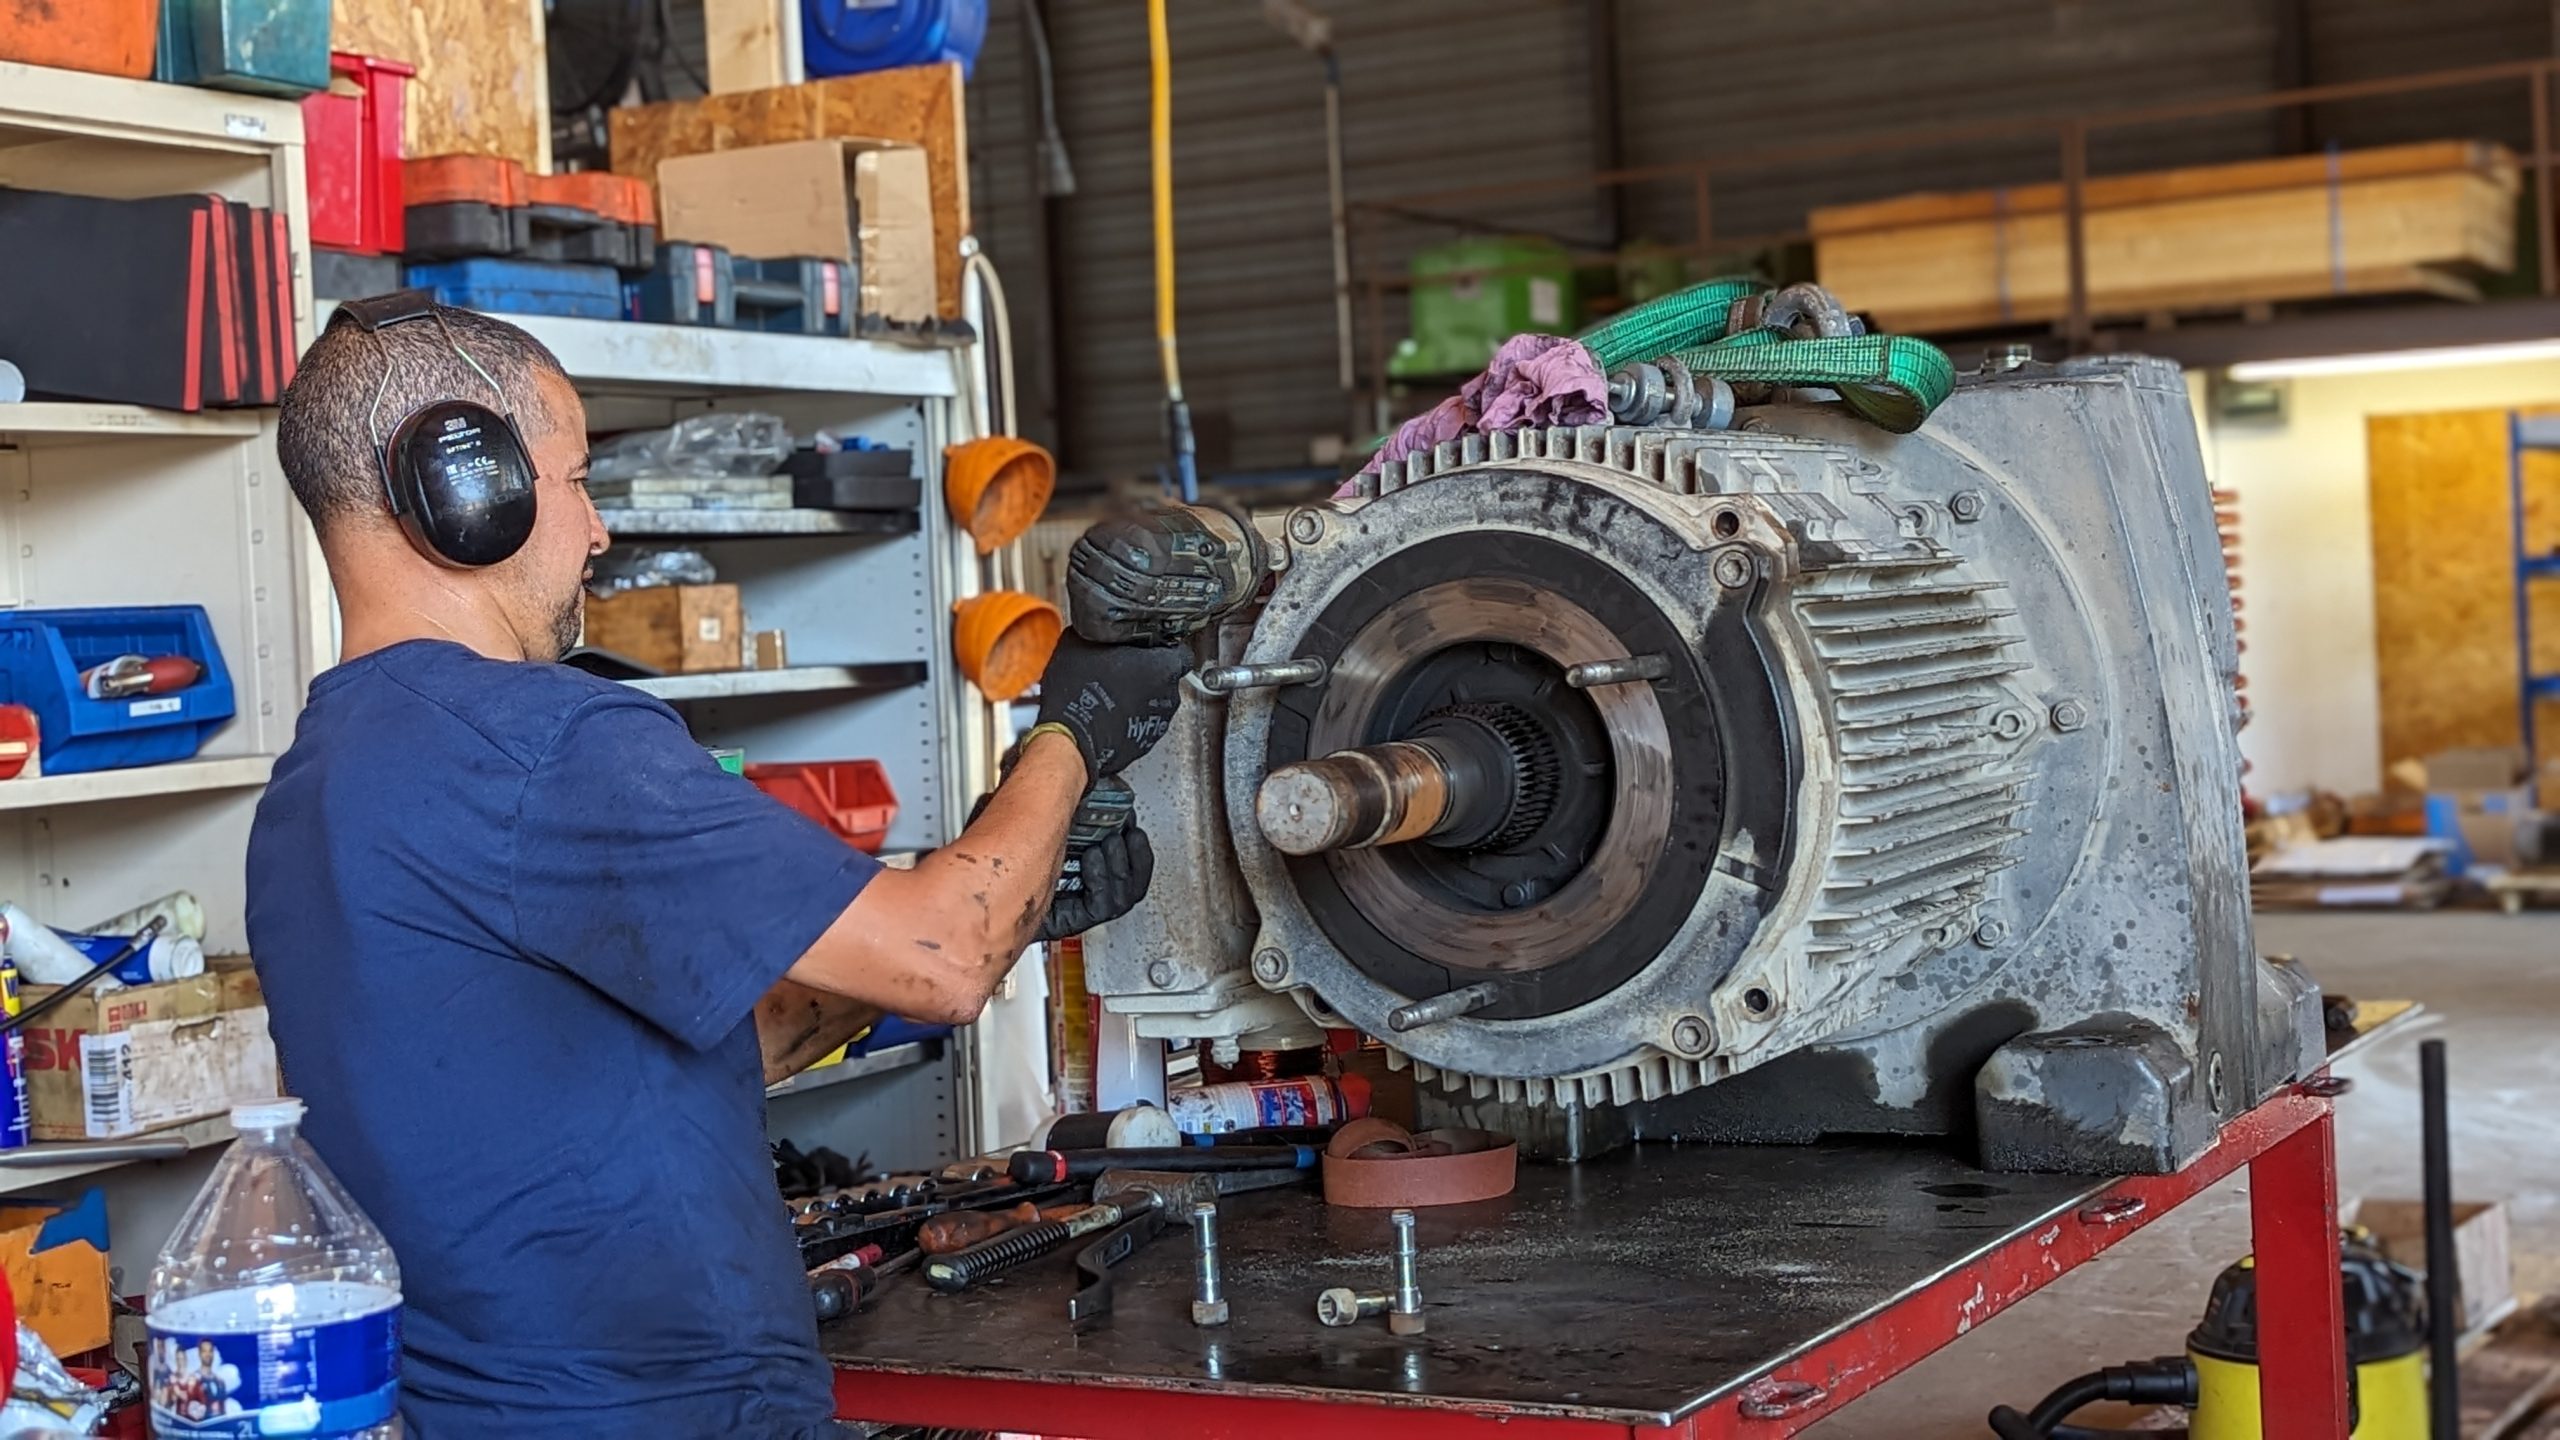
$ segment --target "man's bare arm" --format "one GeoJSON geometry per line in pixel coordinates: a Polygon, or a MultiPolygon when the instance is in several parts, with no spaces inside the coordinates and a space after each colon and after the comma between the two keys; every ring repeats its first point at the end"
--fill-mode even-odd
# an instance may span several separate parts
{"type": "Polygon", "coordinates": [[[823,991],[786,979],[777,983],[758,1003],[754,1015],[763,1061],[764,1082],[770,1086],[797,1074],[876,1023],[884,1014],[876,1005],[823,991]]]}
{"type": "MultiPolygon", "coordinates": [[[[922,857],[912,870],[882,870],[786,974],[789,982],[922,1022],[964,1023],[974,1019],[1037,932],[1054,892],[1069,823],[1087,784],[1085,761],[1075,741],[1053,731],[1035,733],[979,818],[951,843],[922,857]]],[[[766,1040],[768,1069],[776,1053],[771,1037],[766,1040]]]]}

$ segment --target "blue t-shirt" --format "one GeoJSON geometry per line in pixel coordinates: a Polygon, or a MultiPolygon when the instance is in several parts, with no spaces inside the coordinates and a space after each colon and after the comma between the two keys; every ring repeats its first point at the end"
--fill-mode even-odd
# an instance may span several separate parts
{"type": "Polygon", "coordinates": [[[395,1248],[406,1296],[402,1407],[411,1440],[659,1436],[801,1437],[832,1434],[830,1377],[816,1349],[813,1311],[767,1149],[754,1005],[878,872],[876,862],[717,767],[669,707],[641,692],[556,665],[492,661],[451,643],[411,640],[322,674],[259,807],[248,853],[248,931],[288,1089],[308,1104],[303,1133],[395,1248]]]}

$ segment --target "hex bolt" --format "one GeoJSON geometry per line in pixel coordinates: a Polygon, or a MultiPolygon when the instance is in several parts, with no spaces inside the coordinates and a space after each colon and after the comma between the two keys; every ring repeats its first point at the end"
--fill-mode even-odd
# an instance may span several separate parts
{"type": "Polygon", "coordinates": [[[1983,920],[1973,932],[1974,943],[1981,948],[1995,948],[2007,940],[2011,930],[2006,921],[1995,917],[1983,920]]]}
{"type": "Polygon", "coordinates": [[[1278,985],[1286,980],[1289,968],[1286,956],[1276,948],[1265,948],[1256,953],[1252,961],[1252,972],[1257,981],[1267,985],[1278,985]]]}
{"type": "Polygon", "coordinates": [[[1323,538],[1325,527],[1325,519],[1322,513],[1312,508],[1301,508],[1292,512],[1287,523],[1287,534],[1292,541],[1299,544],[1315,544],[1323,538]]]}
{"type": "Polygon", "coordinates": [[[1170,961],[1161,959],[1150,963],[1145,974],[1150,985],[1156,988],[1170,988],[1177,979],[1176,967],[1170,961]]]}
{"type": "Polygon", "coordinates": [[[1392,1297],[1384,1292],[1360,1293],[1348,1287],[1334,1287],[1322,1291],[1317,1298],[1316,1313],[1321,1324],[1334,1327],[1345,1327],[1355,1324],[1358,1320],[1386,1313],[1392,1304],[1392,1297]]]}
{"type": "Polygon", "coordinates": [[[1396,1209],[1390,1217],[1395,1230],[1396,1289],[1388,1314],[1388,1325],[1393,1334],[1408,1337],[1424,1334],[1426,1326],[1416,1268],[1415,1215],[1411,1209],[1396,1209]]]}
{"type": "Polygon", "coordinates": [[[1390,1011],[1387,1024],[1391,1030],[1401,1033],[1471,1013],[1492,1003],[1498,996],[1498,987],[1491,982],[1480,983],[1447,992],[1435,997],[1402,1005],[1390,1011]]]}
{"type": "Polygon", "coordinates": [[[1738,549],[1727,549],[1714,560],[1713,575],[1718,584],[1726,588],[1740,588],[1752,582],[1754,568],[1748,556],[1738,549]]]}
{"type": "Polygon", "coordinates": [[[1980,520],[1984,515],[1986,507],[1984,497],[1977,491],[1961,491],[1951,497],[1949,503],[1950,512],[1955,520],[1961,523],[1972,523],[1980,520]]]}
{"type": "Polygon", "coordinates": [[[1193,1203],[1190,1213],[1195,1245],[1195,1271],[1196,1293],[1191,1308],[1192,1322],[1199,1327],[1223,1326],[1229,1321],[1229,1306],[1223,1294],[1217,1231],[1217,1204],[1208,1200],[1193,1203]]]}
{"type": "Polygon", "coordinates": [[[1212,694],[1230,694],[1247,690],[1319,683],[1326,678],[1328,667],[1323,659],[1312,657],[1270,663],[1208,666],[1196,672],[1195,679],[1202,689],[1212,694]]]}
{"type": "Polygon", "coordinates": [[[1648,654],[1575,664],[1567,669],[1564,680],[1571,689],[1584,690],[1641,681],[1661,680],[1669,674],[1669,660],[1661,654],[1648,654]]]}
{"type": "Polygon", "coordinates": [[[2056,731],[2067,732],[2079,730],[2088,722],[2089,714],[2087,706],[2078,700],[2064,700],[2052,706],[2048,716],[2056,731]]]}
{"type": "Polygon", "coordinates": [[[1673,1026],[1671,1034],[1673,1048],[1682,1055],[1694,1057],[1705,1054],[1712,1045],[1712,1032],[1704,1017],[1692,1015],[1680,1018],[1673,1026]]]}

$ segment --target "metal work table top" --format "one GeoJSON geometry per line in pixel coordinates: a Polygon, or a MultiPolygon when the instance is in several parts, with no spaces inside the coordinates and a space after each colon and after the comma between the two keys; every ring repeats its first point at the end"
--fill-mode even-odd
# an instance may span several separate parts
{"type": "Polygon", "coordinates": [[[821,1347],[839,1369],[1341,1398],[1346,1392],[1417,1404],[1665,1425],[1730,1393],[1791,1352],[1872,1315],[1906,1292],[2076,1206],[2108,1182],[2087,1177],[1986,1174],[1923,1146],[1647,1146],[1577,1166],[1522,1164],[1517,1192],[1500,1200],[1418,1211],[1419,1268],[1429,1333],[1397,1339],[1378,1318],[1344,1329],[1319,1325],[1313,1302],[1325,1287],[1392,1290],[1392,1234],[1387,1212],[1328,1208],[1311,1188],[1237,1195],[1221,1202],[1220,1238],[1232,1323],[1218,1330],[1193,1327],[1191,1240],[1179,1222],[1118,1269],[1113,1312],[1078,1332],[1065,1317],[1075,1246],[970,1294],[939,1296],[911,1274],[891,1279],[868,1311],[821,1329],[821,1347]]]}

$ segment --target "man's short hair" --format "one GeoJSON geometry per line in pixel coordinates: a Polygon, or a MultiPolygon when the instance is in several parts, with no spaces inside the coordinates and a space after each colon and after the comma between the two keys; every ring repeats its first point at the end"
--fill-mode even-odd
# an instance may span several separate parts
{"type": "Polygon", "coordinates": [[[518,327],[471,311],[438,305],[433,318],[406,322],[368,333],[352,321],[329,325],[300,361],[297,373],[282,398],[278,424],[279,461],[291,488],[319,531],[343,516],[383,510],[386,498],[376,443],[412,411],[439,400],[462,399],[505,410],[527,436],[551,419],[535,380],[540,373],[566,377],[560,362],[543,344],[518,327]],[[479,373],[456,352],[458,346],[503,391],[503,406],[479,373]]]}

